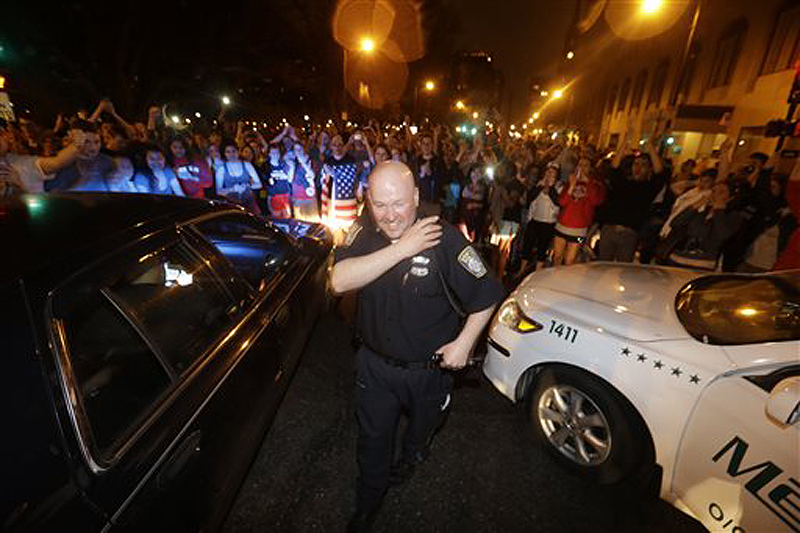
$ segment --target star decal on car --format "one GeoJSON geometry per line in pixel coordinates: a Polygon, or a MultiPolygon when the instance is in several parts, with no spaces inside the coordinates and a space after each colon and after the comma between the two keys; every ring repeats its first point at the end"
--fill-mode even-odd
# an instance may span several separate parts
{"type": "Polygon", "coordinates": [[[627,347],[626,347],[621,350],[622,355],[627,356],[629,356],[631,352],[627,347]]]}
{"type": "Polygon", "coordinates": [[[658,360],[653,363],[655,369],[661,369],[664,365],[664,363],[662,361],[658,360]]]}
{"type": "Polygon", "coordinates": [[[645,354],[641,353],[640,352],[637,356],[637,360],[640,362],[643,362],[647,360],[647,356],[645,354]]]}
{"type": "Polygon", "coordinates": [[[671,369],[671,374],[679,377],[683,372],[679,367],[675,367],[671,369]]]}
{"type": "Polygon", "coordinates": [[[700,379],[698,375],[695,374],[690,376],[690,382],[694,384],[698,384],[700,381],[700,379]]]}

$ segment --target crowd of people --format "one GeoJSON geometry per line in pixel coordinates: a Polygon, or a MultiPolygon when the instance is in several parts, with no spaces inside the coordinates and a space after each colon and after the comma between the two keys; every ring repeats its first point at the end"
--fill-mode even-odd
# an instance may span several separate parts
{"type": "Polygon", "coordinates": [[[489,257],[497,273],[511,281],[536,268],[592,259],[674,265],[713,270],[764,271],[772,268],[797,225],[786,199],[787,177],[774,173],[767,154],[756,152],[740,167],[732,166],[733,142],[723,144],[718,160],[686,160],[676,169],[665,155],[670,152],[657,136],[632,148],[623,137],[616,150],[602,151],[588,141],[556,132],[524,137],[493,127],[472,136],[441,124],[412,125],[410,119],[388,125],[371,118],[360,126],[346,121],[295,128],[284,120],[277,128],[262,128],[255,123],[225,121],[222,115],[212,123],[176,126],[158,106],[150,108],[146,122],[129,123],[117,113],[112,102],[103,99],[91,115],[84,111],[67,120],[60,115],[51,129],[26,121],[0,124],[0,196],[29,192],[89,191],[167,194],[190,197],[226,199],[259,214],[324,221],[335,228],[346,228],[361,211],[371,169],[390,159],[406,163],[417,180],[422,215],[436,214],[456,226],[489,257]]]}

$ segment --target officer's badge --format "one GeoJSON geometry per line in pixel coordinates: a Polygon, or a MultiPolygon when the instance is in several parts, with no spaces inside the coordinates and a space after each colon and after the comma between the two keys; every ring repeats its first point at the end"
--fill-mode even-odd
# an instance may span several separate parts
{"type": "Polygon", "coordinates": [[[458,260],[465,269],[477,278],[481,278],[487,273],[487,269],[479,255],[472,246],[466,246],[458,256],[458,260]]]}
{"type": "Polygon", "coordinates": [[[353,222],[345,236],[344,247],[349,247],[355,240],[358,235],[362,229],[361,224],[357,221],[353,222]]]}
{"type": "Polygon", "coordinates": [[[429,269],[425,267],[412,266],[410,270],[410,273],[415,276],[422,277],[428,275],[429,271],[429,269]]]}
{"type": "Polygon", "coordinates": [[[412,264],[427,265],[430,263],[430,259],[422,255],[412,256],[412,264]]]}

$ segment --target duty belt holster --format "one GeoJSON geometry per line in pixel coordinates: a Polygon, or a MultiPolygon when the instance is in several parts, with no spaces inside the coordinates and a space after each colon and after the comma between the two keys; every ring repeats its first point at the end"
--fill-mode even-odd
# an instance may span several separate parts
{"type": "Polygon", "coordinates": [[[441,354],[433,354],[428,360],[420,361],[408,361],[392,357],[376,350],[366,344],[362,341],[361,345],[388,365],[400,368],[412,370],[425,369],[439,369],[442,358],[441,354]]]}

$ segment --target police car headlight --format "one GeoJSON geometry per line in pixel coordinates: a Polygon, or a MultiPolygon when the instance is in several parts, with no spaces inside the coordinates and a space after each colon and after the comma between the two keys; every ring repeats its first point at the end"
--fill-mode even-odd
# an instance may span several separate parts
{"type": "Polygon", "coordinates": [[[502,305],[498,313],[498,321],[505,326],[514,331],[521,333],[527,333],[540,330],[544,327],[524,314],[515,300],[509,300],[502,305]]]}

